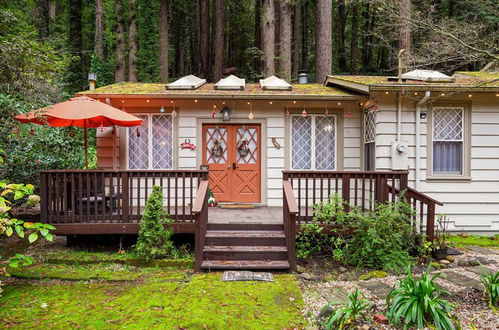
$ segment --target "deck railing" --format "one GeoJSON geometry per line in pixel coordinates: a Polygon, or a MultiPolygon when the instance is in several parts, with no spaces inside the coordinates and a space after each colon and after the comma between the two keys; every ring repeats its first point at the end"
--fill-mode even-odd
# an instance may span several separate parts
{"type": "Polygon", "coordinates": [[[408,186],[408,171],[403,171],[283,171],[284,201],[284,220],[286,224],[286,217],[296,217],[297,224],[303,224],[312,221],[314,214],[314,205],[324,201],[337,192],[347,204],[346,209],[350,206],[354,206],[364,210],[373,210],[377,204],[388,202],[394,202],[399,199],[400,192],[404,192],[404,196],[415,212],[412,221],[413,226],[423,233],[425,229],[429,239],[434,238],[435,206],[443,204],[413,189],[408,186]],[[297,215],[292,215],[286,208],[290,209],[294,207],[293,203],[296,203],[297,215]],[[291,196],[297,200],[292,201],[291,196]]]}
{"type": "Polygon", "coordinates": [[[208,222],[208,200],[209,182],[207,179],[203,179],[200,183],[192,210],[192,211],[195,216],[195,270],[200,272],[203,258],[203,252],[204,242],[206,234],[208,222]]]}
{"type": "Polygon", "coordinates": [[[195,214],[192,209],[198,188],[202,180],[208,180],[208,171],[192,170],[122,170],[114,171],[92,170],[50,170],[41,172],[41,221],[58,225],[103,223],[108,224],[122,224],[139,223],[147,199],[154,185],[163,187],[165,209],[176,224],[195,224],[195,214]]]}

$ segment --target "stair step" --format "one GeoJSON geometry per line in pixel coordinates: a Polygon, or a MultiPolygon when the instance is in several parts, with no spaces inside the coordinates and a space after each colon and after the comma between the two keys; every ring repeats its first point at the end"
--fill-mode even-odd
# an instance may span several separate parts
{"type": "Polygon", "coordinates": [[[257,223],[208,223],[207,230],[269,230],[273,231],[274,230],[283,231],[284,227],[283,224],[275,223],[277,224],[263,223],[265,224],[257,223]]]}
{"type": "Polygon", "coordinates": [[[201,267],[203,269],[263,269],[286,270],[290,268],[289,261],[265,260],[203,260],[201,267]]]}
{"type": "Polygon", "coordinates": [[[284,246],[205,246],[203,250],[203,259],[206,260],[288,260],[288,249],[284,246]]]}
{"type": "Polygon", "coordinates": [[[286,239],[283,231],[248,231],[220,230],[214,231],[210,230],[206,232],[205,241],[205,245],[222,246],[286,246],[286,239]]]}

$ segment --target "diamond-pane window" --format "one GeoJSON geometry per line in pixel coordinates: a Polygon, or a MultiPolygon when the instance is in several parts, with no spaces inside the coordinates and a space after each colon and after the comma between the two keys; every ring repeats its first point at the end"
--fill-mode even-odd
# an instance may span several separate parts
{"type": "Polygon", "coordinates": [[[137,116],[143,120],[141,126],[136,127],[132,127],[128,129],[128,169],[148,169],[148,157],[149,125],[148,116],[141,115],[137,116]]]}
{"type": "Polygon", "coordinates": [[[308,115],[307,117],[295,116],[291,116],[291,168],[297,170],[332,170],[336,169],[336,116],[308,115]]]}
{"type": "Polygon", "coordinates": [[[173,168],[173,159],[172,136],[173,138],[172,129],[172,123],[171,116],[161,115],[152,115],[152,165],[153,169],[169,169],[173,168]]]}
{"type": "Polygon", "coordinates": [[[376,110],[369,110],[364,113],[364,143],[368,143],[373,142],[375,141],[376,131],[376,110]]]}
{"type": "Polygon", "coordinates": [[[139,118],[143,119],[142,125],[138,127],[130,127],[128,130],[128,169],[173,169],[173,130],[172,117],[169,115],[150,115],[138,115],[139,118]]]}
{"type": "Polygon", "coordinates": [[[206,131],[206,137],[207,143],[206,154],[207,164],[223,164],[227,163],[228,158],[227,151],[228,133],[226,128],[221,128],[217,127],[215,128],[208,128],[206,131]]]}
{"type": "Polygon", "coordinates": [[[258,157],[258,148],[257,150],[258,142],[258,130],[255,128],[249,128],[241,127],[237,129],[237,146],[238,150],[237,155],[237,164],[253,164],[257,163],[258,157]],[[247,150],[239,152],[239,147],[247,150]]]}
{"type": "Polygon", "coordinates": [[[464,108],[460,107],[433,107],[432,135],[433,141],[432,159],[434,173],[459,174],[463,174],[464,134],[464,108]]]}

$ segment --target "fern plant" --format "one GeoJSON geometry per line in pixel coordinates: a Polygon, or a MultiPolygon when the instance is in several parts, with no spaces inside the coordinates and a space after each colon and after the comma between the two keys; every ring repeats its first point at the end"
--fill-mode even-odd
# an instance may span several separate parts
{"type": "Polygon", "coordinates": [[[489,272],[483,268],[483,272],[481,276],[481,280],[484,286],[484,291],[488,298],[488,302],[489,306],[492,310],[496,311],[499,306],[499,272],[489,272]]]}
{"type": "Polygon", "coordinates": [[[409,267],[408,276],[400,280],[399,287],[394,289],[388,294],[386,302],[387,306],[387,316],[390,322],[398,328],[399,326],[405,329],[412,327],[422,328],[426,326],[444,330],[452,330],[456,328],[452,314],[453,306],[450,302],[440,298],[440,294],[447,292],[437,287],[434,281],[441,274],[439,273],[433,276],[429,275],[429,270],[421,276],[421,280],[415,280],[409,267]]]}
{"type": "Polygon", "coordinates": [[[173,232],[171,227],[173,220],[169,218],[167,213],[163,207],[163,197],[162,188],[158,186],[154,186],[151,195],[147,198],[145,209],[141,219],[139,232],[137,242],[135,246],[134,252],[136,256],[143,258],[147,261],[154,258],[165,256],[170,256],[175,255],[176,250],[171,239],[173,232]]]}
{"type": "Polygon", "coordinates": [[[365,319],[365,310],[369,307],[368,302],[357,289],[356,290],[348,294],[348,302],[337,309],[329,318],[325,326],[325,330],[338,329],[343,329],[354,328],[356,323],[359,318],[365,319]]]}

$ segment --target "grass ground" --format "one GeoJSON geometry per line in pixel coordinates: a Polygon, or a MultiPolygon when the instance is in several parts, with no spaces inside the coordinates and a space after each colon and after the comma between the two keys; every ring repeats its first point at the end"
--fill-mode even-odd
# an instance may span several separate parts
{"type": "MultiPolygon", "coordinates": [[[[305,324],[301,311],[304,304],[295,276],[287,274],[276,275],[275,283],[257,282],[221,282],[221,273],[193,274],[190,269],[176,269],[142,268],[113,263],[62,265],[40,261],[32,266],[10,271],[14,277],[4,288],[0,301],[0,322],[11,329],[40,328],[61,328],[107,329],[111,328],[210,329],[269,329],[302,328],[305,324]]],[[[75,253],[75,258],[88,259],[88,255],[75,253]]]]}
{"type": "Polygon", "coordinates": [[[449,239],[452,246],[459,247],[473,246],[490,247],[499,249],[499,235],[489,236],[465,235],[451,235],[449,239]]]}

